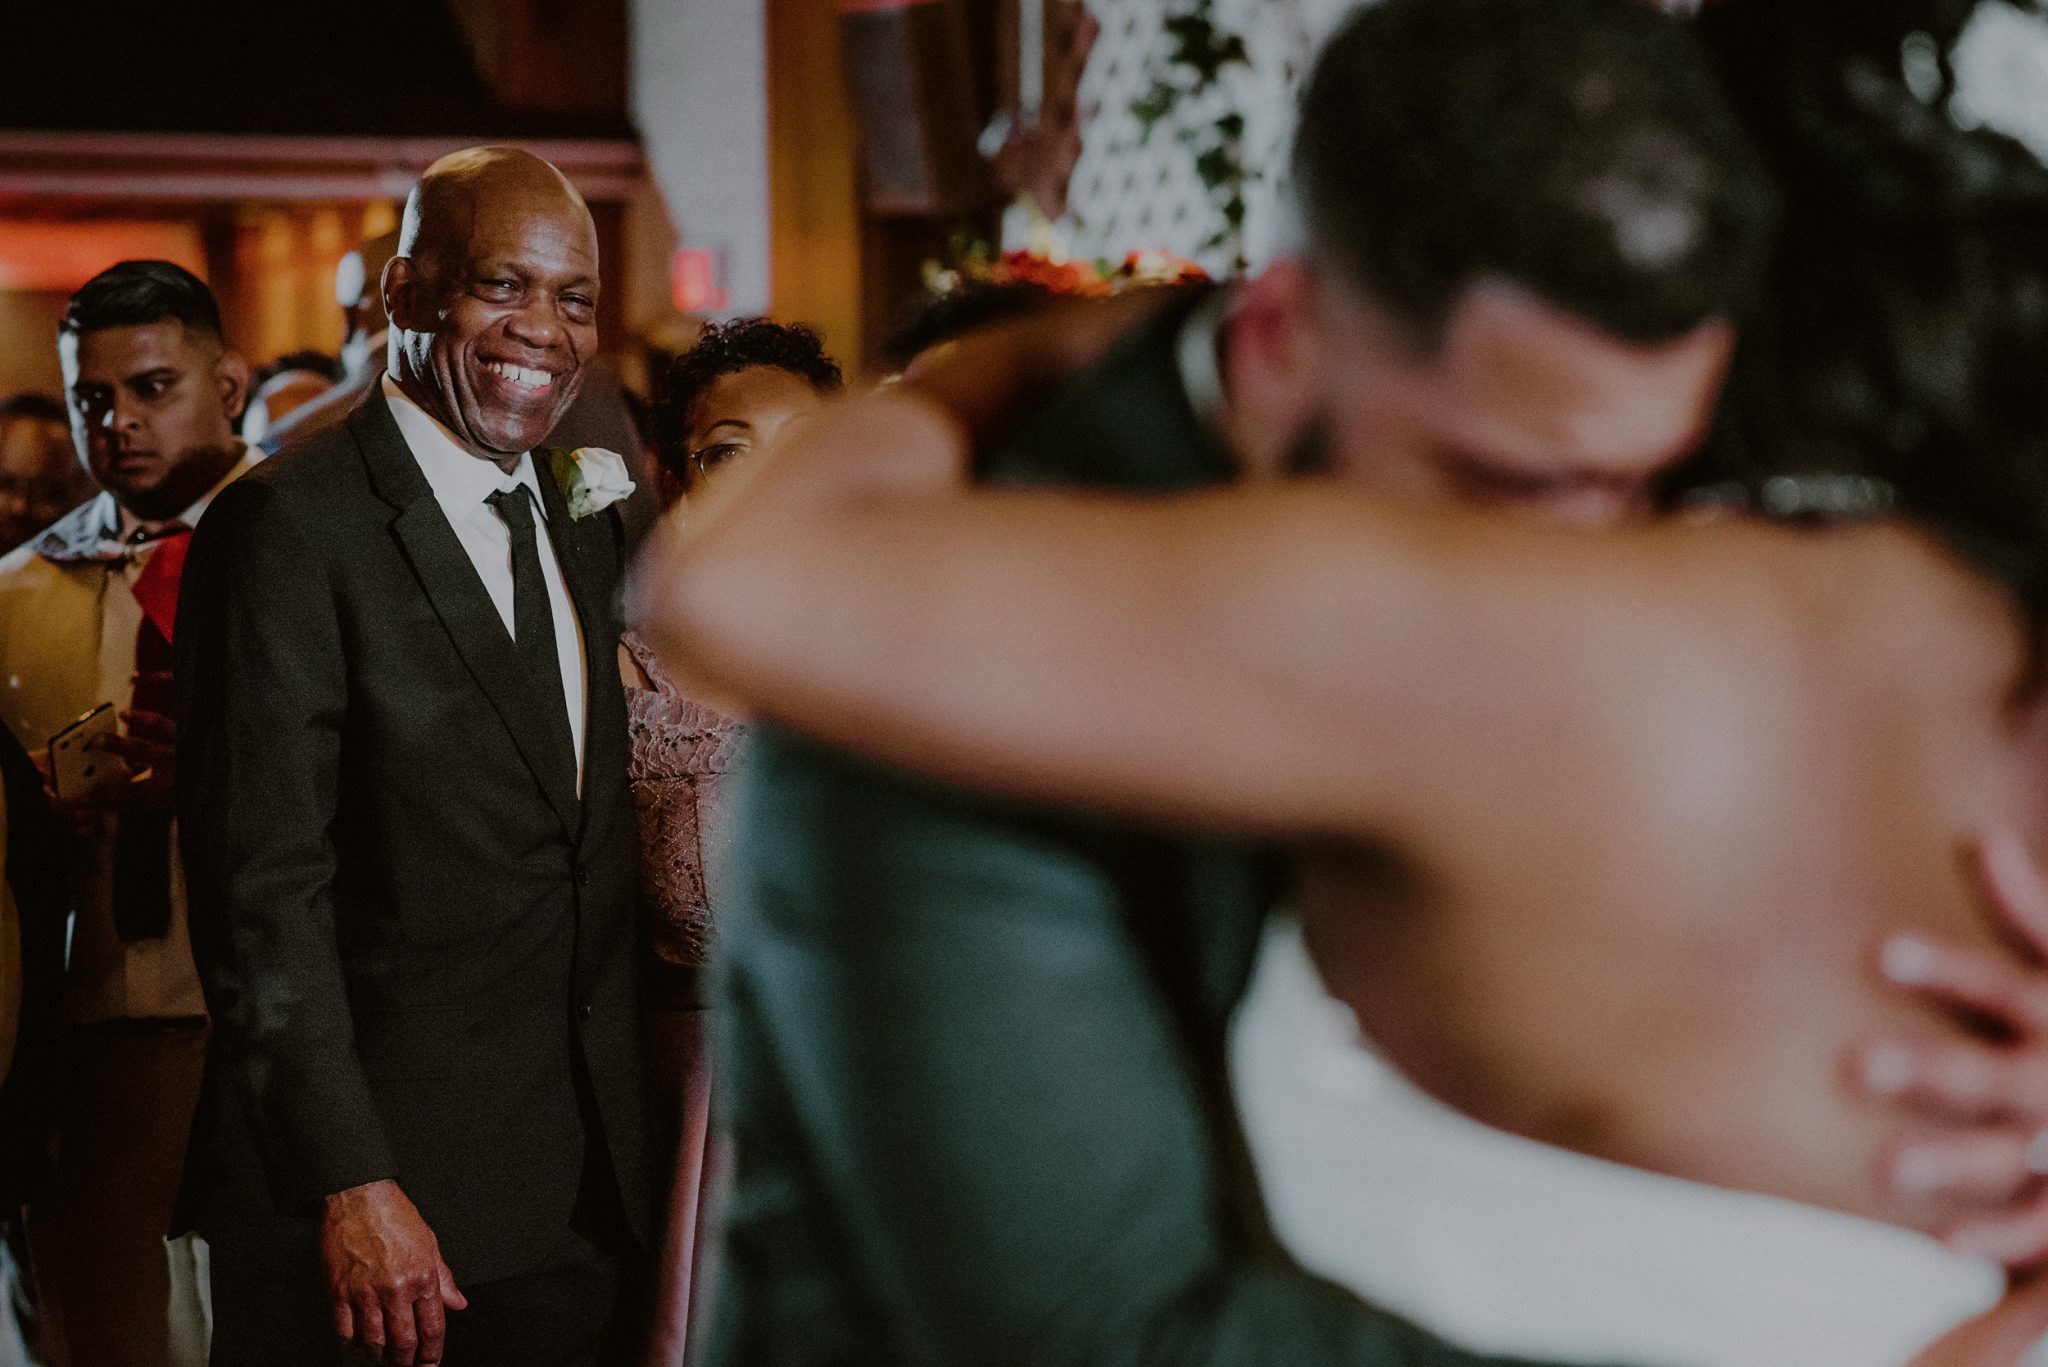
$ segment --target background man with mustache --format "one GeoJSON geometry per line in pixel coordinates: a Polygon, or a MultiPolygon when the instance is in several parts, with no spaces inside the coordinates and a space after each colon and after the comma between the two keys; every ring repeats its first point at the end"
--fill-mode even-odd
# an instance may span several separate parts
{"type": "Polygon", "coordinates": [[[343,424],[275,457],[218,506],[192,551],[180,648],[181,808],[200,921],[194,936],[217,1025],[187,1201],[213,1249],[215,1364],[330,1359],[336,1335],[386,1362],[563,1363],[609,1362],[631,1338],[648,1199],[634,950],[635,839],[613,605],[623,548],[618,512],[571,502],[566,458],[535,450],[555,426],[596,347],[597,249],[589,211],[559,171],[526,153],[490,147],[453,154],[429,168],[408,200],[398,252],[382,277],[391,326],[387,373],[343,424]]]}

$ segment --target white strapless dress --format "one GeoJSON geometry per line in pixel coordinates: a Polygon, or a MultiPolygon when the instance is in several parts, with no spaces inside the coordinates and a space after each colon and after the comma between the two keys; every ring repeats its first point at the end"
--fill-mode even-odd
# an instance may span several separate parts
{"type": "Polygon", "coordinates": [[[1505,1134],[1455,1113],[1406,1082],[1361,1042],[1350,1012],[1324,993],[1294,921],[1280,920],[1268,933],[1251,992],[1233,1029],[1232,1065],[1238,1104],[1278,1236],[1306,1267],[1458,1343],[1485,1351],[1639,1367],[1899,1367],[1941,1332],[1995,1303],[2002,1273],[1909,1231],[1804,1205],[1658,1176],[1505,1134]]]}

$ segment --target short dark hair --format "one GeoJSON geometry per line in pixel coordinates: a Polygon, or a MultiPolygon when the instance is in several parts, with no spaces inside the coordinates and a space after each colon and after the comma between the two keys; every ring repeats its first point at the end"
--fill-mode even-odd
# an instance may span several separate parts
{"type": "Polygon", "coordinates": [[[1429,342],[1467,286],[1485,275],[1502,276],[1612,334],[1646,343],[1681,335],[1709,319],[1738,315],[1759,275],[1774,219],[1772,182],[1684,24],[1641,0],[1383,0],[1359,11],[1326,46],[1304,93],[1292,168],[1311,247],[1429,342]]]}
{"type": "Polygon", "coordinates": [[[983,328],[1031,314],[1059,300],[1061,296],[1048,286],[1031,280],[1000,281],[967,281],[941,293],[922,292],[906,303],[882,347],[883,362],[896,369],[902,369],[925,350],[983,328]]]}
{"type": "Polygon", "coordinates": [[[71,296],[60,326],[60,335],[73,335],[174,320],[219,342],[223,335],[218,303],[206,284],[183,267],[162,260],[129,260],[116,264],[92,278],[71,296]]]}
{"type": "Polygon", "coordinates": [[[783,324],[760,316],[707,325],[695,343],[676,358],[658,393],[652,420],[658,458],[672,470],[680,471],[685,456],[684,441],[696,407],[709,387],[722,376],[759,366],[782,370],[804,379],[822,394],[838,391],[844,381],[840,367],[825,351],[821,337],[812,329],[801,324],[783,324]]]}

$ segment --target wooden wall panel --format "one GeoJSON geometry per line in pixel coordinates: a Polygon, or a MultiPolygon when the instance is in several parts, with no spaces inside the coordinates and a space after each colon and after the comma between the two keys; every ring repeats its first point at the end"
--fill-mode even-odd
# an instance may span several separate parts
{"type": "Polygon", "coordinates": [[[771,312],[780,320],[806,322],[822,331],[829,349],[851,372],[862,362],[862,265],[857,146],[842,69],[837,0],[767,0],[769,182],[771,234],[771,312]]]}

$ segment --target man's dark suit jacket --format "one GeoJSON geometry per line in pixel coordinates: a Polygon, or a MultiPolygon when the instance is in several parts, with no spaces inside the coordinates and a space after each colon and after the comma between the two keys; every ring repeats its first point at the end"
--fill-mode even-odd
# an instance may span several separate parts
{"type": "MultiPolygon", "coordinates": [[[[1270,1367],[1488,1363],[1450,1347],[1288,1264],[1267,1235],[1227,1092],[1224,1034],[1250,973],[1272,886],[1257,855],[1231,843],[1164,836],[976,797],[894,775],[764,727],[741,762],[742,844],[721,905],[720,1088],[737,1147],[708,1367],[1270,1367]]],[[[1066,388],[987,464],[990,478],[1015,482],[1103,484],[1164,493],[1229,479],[1233,466],[1192,413],[1172,357],[1184,307],[1143,326],[1091,373],[1066,388]]]]}
{"type": "Polygon", "coordinates": [[[625,707],[615,658],[621,531],[611,511],[573,522],[542,454],[535,459],[552,541],[588,647],[588,740],[580,801],[570,754],[551,739],[508,632],[377,390],[341,426],[269,460],[219,494],[190,547],[178,621],[180,807],[195,947],[216,1027],[187,1184],[186,1212],[214,1239],[315,1209],[327,1193],[393,1177],[423,1212],[460,1284],[529,1271],[565,1233],[584,1170],[585,1133],[602,1134],[630,1217],[641,1234],[649,1207],[634,949],[636,825],[628,787],[625,707]]]}

